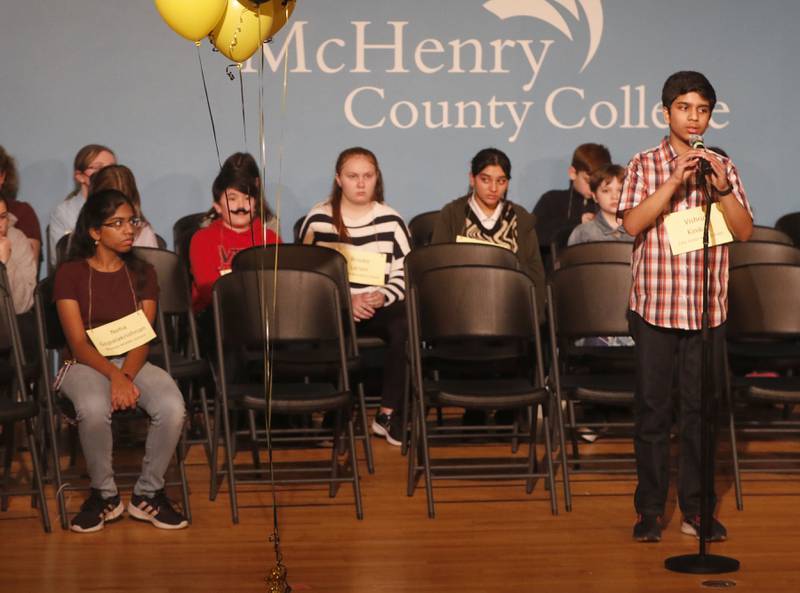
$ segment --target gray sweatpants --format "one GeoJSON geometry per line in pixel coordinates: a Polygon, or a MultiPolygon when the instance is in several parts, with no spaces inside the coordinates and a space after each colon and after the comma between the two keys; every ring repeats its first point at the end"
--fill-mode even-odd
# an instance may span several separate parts
{"type": "MultiPolygon", "coordinates": [[[[172,378],[163,369],[146,362],[134,379],[134,384],[141,390],[137,405],[149,415],[150,421],[141,473],[134,487],[134,494],[150,496],[164,487],[164,476],[181,435],[185,417],[185,408],[182,394],[172,378]]],[[[87,365],[76,363],[69,369],[61,385],[61,394],[70,399],[76,410],[80,441],[91,480],[91,487],[99,490],[105,499],[118,493],[112,466],[112,442],[110,381],[100,373],[87,365]]],[[[124,357],[110,360],[120,368],[124,357]]]]}

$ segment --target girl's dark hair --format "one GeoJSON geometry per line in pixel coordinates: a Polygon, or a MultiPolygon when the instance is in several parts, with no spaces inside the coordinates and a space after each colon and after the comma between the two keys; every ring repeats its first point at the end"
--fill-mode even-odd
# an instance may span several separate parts
{"type": "Polygon", "coordinates": [[[0,190],[0,195],[8,200],[15,200],[19,189],[19,180],[15,161],[13,157],[5,151],[4,147],[0,146],[0,173],[5,173],[5,179],[0,190]]]}
{"type": "Polygon", "coordinates": [[[133,173],[129,168],[123,165],[109,165],[98,171],[91,177],[88,193],[90,195],[105,190],[111,189],[119,191],[128,197],[134,209],[135,214],[143,221],[147,222],[142,212],[140,196],[133,173]]]}
{"type": "Polygon", "coordinates": [[[261,199],[264,213],[264,222],[272,218],[273,214],[262,195],[262,185],[258,166],[252,154],[239,152],[233,154],[226,159],[212,185],[212,194],[215,202],[220,202],[224,197],[226,189],[233,189],[241,192],[258,200],[261,199]]]}
{"type": "Polygon", "coordinates": [[[715,89],[707,78],[702,73],[694,71],[680,71],[673,74],[666,80],[662,89],[662,104],[668,110],[677,97],[691,92],[695,92],[705,99],[710,102],[710,107],[713,111],[717,100],[715,89]]]}
{"type": "Polygon", "coordinates": [[[498,149],[494,148],[485,148],[478,152],[473,158],[471,162],[471,172],[473,176],[477,175],[487,167],[493,165],[500,166],[509,181],[511,178],[511,162],[507,155],[498,149]]]}
{"type": "MultiPolygon", "coordinates": [[[[96,244],[90,233],[90,229],[99,229],[108,218],[112,217],[119,207],[126,204],[135,212],[134,204],[126,195],[117,190],[107,189],[89,195],[81,210],[71,238],[67,261],[84,260],[94,256],[96,249],[96,244]]],[[[134,284],[138,295],[144,287],[146,263],[136,257],[131,250],[128,253],[119,254],[122,259],[134,276],[134,284]]]]}
{"type": "MultiPolygon", "coordinates": [[[[74,171],[83,172],[101,152],[108,152],[116,157],[115,153],[109,148],[103,145],[97,144],[90,144],[81,148],[77,153],[74,159],[73,166],[74,171]]],[[[80,193],[81,185],[76,179],[73,191],[67,197],[67,199],[72,197],[80,193]]]]}
{"type": "MultiPolygon", "coordinates": [[[[356,146],[343,150],[338,156],[335,167],[335,171],[336,175],[340,175],[345,164],[351,157],[360,156],[367,158],[373,165],[376,171],[376,182],[373,201],[384,203],[384,190],[382,174],[375,154],[371,151],[365,148],[356,146]]],[[[333,222],[341,241],[345,241],[349,240],[349,235],[343,221],[341,209],[342,193],[342,189],[334,178],[330,197],[329,201],[331,205],[333,222]]]]}

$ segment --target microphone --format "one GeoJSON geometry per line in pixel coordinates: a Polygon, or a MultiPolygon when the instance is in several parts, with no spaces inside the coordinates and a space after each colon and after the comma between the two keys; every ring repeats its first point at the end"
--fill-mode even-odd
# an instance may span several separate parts
{"type": "MultiPolygon", "coordinates": [[[[705,144],[702,136],[697,134],[691,134],[689,137],[689,144],[692,149],[702,150],[706,150],[705,144]]],[[[704,176],[709,176],[712,172],[710,164],[707,160],[701,157],[700,159],[699,166],[700,173],[704,176]]]]}

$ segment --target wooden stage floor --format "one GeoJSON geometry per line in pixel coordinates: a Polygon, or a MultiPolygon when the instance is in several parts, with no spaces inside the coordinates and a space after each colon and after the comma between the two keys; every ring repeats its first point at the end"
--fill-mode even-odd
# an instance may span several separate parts
{"type": "MultiPolygon", "coordinates": [[[[464,488],[448,483],[437,489],[437,519],[428,520],[422,487],[410,498],[405,495],[405,458],[384,442],[375,440],[377,473],[368,476],[362,466],[365,520],[356,521],[350,488],[342,487],[336,499],[329,499],[324,487],[279,493],[282,548],[294,592],[369,593],[467,593],[540,591],[545,592],[684,592],[705,589],[704,580],[730,579],[740,591],[797,593],[800,589],[800,477],[745,475],[745,511],[736,511],[731,477],[722,472],[717,485],[721,500],[719,516],[729,529],[730,541],[711,546],[710,551],[740,559],[741,571],[721,577],[690,576],[666,572],[662,563],[668,556],[697,552],[696,539],[680,534],[674,492],[670,495],[669,523],[660,544],[637,544],[631,540],[633,477],[583,476],[574,480],[574,510],[567,514],[559,497],[560,515],[551,516],[542,482],[527,496],[521,483],[481,484],[464,488]]],[[[190,450],[190,476],[194,522],[188,530],[165,532],[127,518],[95,534],[78,535],[60,530],[52,503],[53,534],[44,534],[27,498],[12,498],[10,511],[0,514],[2,593],[33,592],[247,592],[268,591],[264,579],[275,558],[267,538],[271,528],[270,494],[266,491],[242,495],[241,524],[231,524],[227,492],[212,503],[207,499],[208,471],[199,446],[190,450]]],[[[80,494],[73,492],[69,505],[72,511],[80,505],[80,494]]],[[[600,440],[592,448],[620,447],[600,440]]]]}

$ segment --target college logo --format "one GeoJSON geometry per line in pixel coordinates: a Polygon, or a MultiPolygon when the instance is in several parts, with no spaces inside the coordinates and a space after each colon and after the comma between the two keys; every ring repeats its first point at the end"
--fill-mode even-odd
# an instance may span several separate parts
{"type": "Polygon", "coordinates": [[[547,0],[489,0],[482,6],[502,20],[515,17],[532,17],[547,23],[555,28],[571,41],[573,41],[573,35],[563,15],[553,4],[558,4],[571,14],[580,23],[581,17],[578,7],[579,4],[588,23],[589,37],[589,47],[587,56],[581,68],[581,72],[586,68],[593,58],[599,46],[602,37],[604,20],[601,0],[555,0],[551,2],[547,0]]]}

